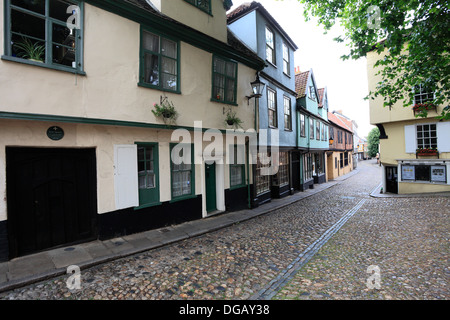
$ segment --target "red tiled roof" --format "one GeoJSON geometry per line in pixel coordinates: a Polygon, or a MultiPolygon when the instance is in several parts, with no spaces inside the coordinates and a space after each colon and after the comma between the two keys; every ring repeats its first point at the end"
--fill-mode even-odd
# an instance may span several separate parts
{"type": "Polygon", "coordinates": [[[325,89],[323,88],[319,89],[318,90],[318,97],[319,107],[323,108],[321,107],[323,107],[323,103],[324,93],[325,89]]]}
{"type": "Polygon", "coordinates": [[[304,71],[306,72],[302,72],[295,75],[295,91],[297,94],[299,99],[305,96],[306,96],[306,91],[307,83],[309,75],[309,71],[304,71]]]}
{"type": "Polygon", "coordinates": [[[352,127],[351,121],[343,118],[343,117],[340,116],[333,113],[328,112],[328,120],[335,124],[336,125],[348,131],[353,132],[352,127]]]}

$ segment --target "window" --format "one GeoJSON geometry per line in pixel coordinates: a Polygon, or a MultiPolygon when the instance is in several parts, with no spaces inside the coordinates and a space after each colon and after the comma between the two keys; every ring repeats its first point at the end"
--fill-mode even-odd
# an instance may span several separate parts
{"type": "Polygon", "coordinates": [[[268,175],[263,175],[262,172],[263,168],[266,168],[265,172],[269,170],[270,162],[270,154],[266,153],[258,153],[257,157],[256,174],[256,191],[257,195],[259,195],[265,192],[270,191],[270,176],[268,175]]]}
{"type": "Polygon", "coordinates": [[[140,84],[152,88],[168,91],[179,92],[179,76],[178,71],[179,67],[178,58],[178,42],[168,39],[147,30],[142,30],[141,35],[141,41],[140,84]]]}
{"type": "Polygon", "coordinates": [[[275,65],[276,63],[275,59],[274,40],[274,35],[272,31],[267,27],[266,28],[266,60],[275,65]]]}
{"type": "Polygon", "coordinates": [[[316,121],[316,140],[320,140],[320,129],[321,123],[320,121],[316,121]]]}
{"type": "Polygon", "coordinates": [[[195,188],[194,177],[195,173],[194,168],[194,158],[193,145],[179,144],[170,144],[171,154],[171,185],[172,199],[182,198],[190,197],[195,195],[195,188]],[[174,159],[173,153],[175,154],[178,159],[174,159]],[[178,148],[175,151],[174,148],[178,148]]]}
{"type": "Polygon", "coordinates": [[[80,71],[82,74],[83,64],[82,54],[83,16],[83,2],[72,0],[52,0],[30,1],[11,0],[6,2],[6,12],[8,24],[5,24],[6,28],[5,38],[5,56],[10,59],[30,64],[37,65],[73,72],[80,71]],[[67,26],[68,19],[72,16],[76,19],[71,21],[80,28],[69,29],[67,26]],[[71,13],[67,13],[68,6],[75,6],[71,13]]]}
{"type": "Polygon", "coordinates": [[[309,98],[314,101],[316,100],[315,88],[314,86],[310,86],[309,89],[309,98]]]}
{"type": "Polygon", "coordinates": [[[289,48],[284,42],[283,45],[283,71],[286,75],[290,75],[290,57],[289,48]]]}
{"type": "Polygon", "coordinates": [[[239,187],[245,185],[245,179],[244,181],[245,173],[245,155],[244,146],[242,145],[236,146],[238,145],[234,145],[229,147],[233,149],[233,159],[230,159],[231,163],[230,164],[230,186],[231,188],[235,187],[239,187]]]}
{"type": "Polygon", "coordinates": [[[333,127],[329,127],[329,135],[330,139],[333,139],[334,141],[334,128],[333,127]]]}
{"type": "Polygon", "coordinates": [[[335,157],[335,169],[339,168],[338,167],[337,162],[337,157],[335,157]]]}
{"type": "Polygon", "coordinates": [[[414,87],[414,103],[416,104],[420,104],[433,101],[434,99],[434,94],[430,89],[425,86],[421,85],[418,85],[414,87]]]}
{"type": "Polygon", "coordinates": [[[211,0],[184,0],[187,2],[193,5],[203,11],[209,14],[211,14],[211,0]]]}
{"type": "Polygon", "coordinates": [[[437,137],[436,124],[426,124],[424,125],[417,125],[417,147],[420,148],[437,148],[437,137]]]}
{"type": "Polygon", "coordinates": [[[145,144],[138,144],[137,147],[138,175],[139,197],[139,204],[142,205],[150,204],[159,202],[159,194],[158,159],[158,143],[147,143],[145,144]]]}
{"type": "Polygon", "coordinates": [[[313,158],[312,154],[309,153],[305,155],[304,160],[304,182],[313,178],[313,158]]]}
{"type": "Polygon", "coordinates": [[[306,137],[305,119],[305,115],[304,114],[300,114],[300,136],[302,137],[306,137]]]}
{"type": "Polygon", "coordinates": [[[314,139],[314,119],[310,118],[310,138],[311,140],[314,139]]]}
{"type": "Polygon", "coordinates": [[[290,98],[285,96],[284,99],[284,124],[285,130],[292,130],[291,108],[291,100],[290,98]]]}
{"type": "Polygon", "coordinates": [[[340,153],[340,168],[343,168],[344,164],[343,155],[343,153],[340,153]]]}
{"type": "Polygon", "coordinates": [[[289,153],[287,152],[279,152],[279,166],[277,174],[274,177],[274,185],[280,186],[284,186],[289,184],[289,153]]]}
{"type": "Polygon", "coordinates": [[[402,165],[402,169],[401,176],[402,181],[415,182],[413,181],[428,182],[432,182],[445,183],[447,182],[446,175],[446,165],[402,165]]]}
{"type": "Polygon", "coordinates": [[[237,64],[238,63],[215,56],[213,58],[213,70],[212,89],[213,87],[212,100],[214,101],[232,104],[236,104],[237,80],[237,64]]]}
{"type": "Polygon", "coordinates": [[[268,100],[267,98],[268,108],[269,126],[276,127],[277,127],[277,108],[276,93],[273,89],[267,88],[267,92],[268,100]]]}
{"type": "Polygon", "coordinates": [[[348,166],[349,162],[349,159],[348,152],[345,152],[344,155],[344,166],[348,166]]]}

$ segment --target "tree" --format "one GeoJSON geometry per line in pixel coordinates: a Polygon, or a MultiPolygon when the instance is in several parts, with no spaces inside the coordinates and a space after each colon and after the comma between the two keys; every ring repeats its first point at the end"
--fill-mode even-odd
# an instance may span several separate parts
{"type": "MultiPolygon", "coordinates": [[[[433,104],[441,105],[450,100],[450,53],[450,12],[448,0],[332,0],[328,1],[318,0],[297,0],[305,5],[304,14],[307,21],[310,15],[318,18],[319,23],[323,25],[326,31],[339,22],[345,30],[345,34],[334,39],[339,42],[346,42],[350,49],[349,53],[340,58],[345,59],[358,59],[365,56],[369,52],[374,50],[379,53],[388,50],[386,57],[377,61],[374,67],[381,67],[379,73],[383,78],[378,84],[375,92],[370,92],[368,98],[380,96],[384,97],[384,106],[392,106],[398,101],[403,101],[404,108],[414,104],[414,88],[419,85],[425,86],[429,90],[435,93],[433,104]]],[[[450,106],[445,106],[439,119],[450,119],[450,106]]],[[[423,117],[427,117],[427,111],[418,114],[423,117]]]]}
{"type": "Polygon", "coordinates": [[[374,128],[369,132],[368,139],[368,151],[369,157],[375,157],[376,155],[379,151],[379,142],[380,132],[378,128],[374,128]]]}

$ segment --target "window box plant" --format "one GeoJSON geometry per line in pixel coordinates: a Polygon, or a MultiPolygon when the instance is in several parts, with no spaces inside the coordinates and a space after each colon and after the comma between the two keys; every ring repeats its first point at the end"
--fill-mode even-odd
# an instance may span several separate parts
{"type": "Polygon", "coordinates": [[[417,156],[434,156],[438,154],[438,152],[437,148],[419,148],[415,150],[417,151],[416,152],[417,156]]]}
{"type": "Polygon", "coordinates": [[[170,101],[166,98],[161,98],[161,100],[160,104],[154,103],[152,113],[157,117],[162,117],[164,122],[166,123],[167,122],[171,123],[175,122],[178,116],[178,113],[175,108],[172,102],[170,101]]]}
{"type": "Polygon", "coordinates": [[[232,112],[231,110],[229,111],[228,111],[226,115],[225,122],[228,126],[232,126],[233,127],[236,129],[240,127],[242,128],[241,123],[242,125],[242,120],[236,116],[236,112],[232,112]]]}
{"type": "Polygon", "coordinates": [[[43,62],[43,56],[45,52],[45,45],[39,44],[39,42],[34,43],[30,40],[28,38],[22,37],[22,41],[15,43],[14,42],[14,47],[20,51],[17,54],[18,57],[29,60],[39,62],[43,62]]]}
{"type": "Polygon", "coordinates": [[[419,116],[427,117],[426,116],[429,110],[437,110],[437,106],[431,102],[426,102],[424,103],[417,103],[412,107],[414,114],[418,113],[418,117],[419,116]]]}

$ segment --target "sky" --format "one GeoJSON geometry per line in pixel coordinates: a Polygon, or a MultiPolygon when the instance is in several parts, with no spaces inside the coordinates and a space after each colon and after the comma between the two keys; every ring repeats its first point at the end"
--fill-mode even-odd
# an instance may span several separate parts
{"type": "MultiPolygon", "coordinates": [[[[303,14],[303,6],[296,0],[258,0],[279,24],[299,48],[294,55],[294,63],[302,72],[312,69],[315,77],[316,83],[319,88],[327,87],[330,112],[341,110],[343,114],[356,122],[358,126],[357,132],[360,137],[366,137],[372,128],[369,117],[369,102],[363,99],[368,95],[368,87],[366,65],[366,59],[352,60],[343,61],[340,57],[350,51],[344,44],[333,41],[334,38],[343,33],[342,29],[337,25],[325,35],[323,26],[319,26],[314,18],[306,23],[303,14]]],[[[232,0],[233,4],[232,10],[250,0],[232,0]]]]}

